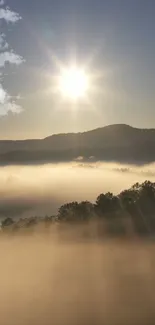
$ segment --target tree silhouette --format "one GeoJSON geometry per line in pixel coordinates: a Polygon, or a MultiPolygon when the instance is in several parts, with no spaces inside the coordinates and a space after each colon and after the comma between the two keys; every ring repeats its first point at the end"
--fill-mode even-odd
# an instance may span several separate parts
{"type": "Polygon", "coordinates": [[[94,208],[93,204],[87,201],[80,202],[82,203],[74,202],[65,204],[60,207],[58,213],[58,220],[65,221],[70,221],[70,222],[74,221],[78,222],[83,221],[87,221],[94,213],[94,208]]]}
{"type": "Polygon", "coordinates": [[[6,219],[2,221],[1,226],[3,228],[11,226],[14,224],[14,220],[13,222],[12,218],[9,217],[7,218],[6,219]]]}
{"type": "Polygon", "coordinates": [[[105,194],[101,194],[97,197],[95,206],[97,214],[98,215],[101,217],[110,216],[114,215],[120,208],[119,200],[118,197],[113,195],[113,194],[109,192],[105,194]]]}
{"type": "MultiPolygon", "coordinates": [[[[108,234],[113,235],[118,235],[125,234],[125,230],[124,225],[129,223],[127,222],[130,218],[135,231],[139,235],[155,235],[155,183],[148,181],[146,181],[141,184],[136,183],[130,188],[123,191],[117,196],[109,192],[100,194],[97,198],[95,204],[88,201],[77,202],[77,201],[66,203],[60,207],[56,216],[36,217],[21,219],[15,221],[11,218],[7,218],[1,223],[2,230],[8,229],[21,230],[19,229],[33,228],[37,225],[40,224],[47,228],[53,223],[61,223],[66,222],[71,224],[86,223],[91,220],[95,220],[101,224],[106,225],[108,234]]],[[[103,236],[102,229],[101,232],[103,236]]]]}

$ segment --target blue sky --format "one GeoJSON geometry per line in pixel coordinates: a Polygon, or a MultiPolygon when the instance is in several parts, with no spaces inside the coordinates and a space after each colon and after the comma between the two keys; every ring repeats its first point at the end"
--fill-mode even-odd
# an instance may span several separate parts
{"type": "Polygon", "coordinates": [[[9,51],[13,49],[17,61],[7,63],[1,70],[1,85],[9,97],[5,103],[0,101],[0,138],[21,138],[42,137],[54,133],[86,130],[114,123],[124,123],[139,127],[155,127],[155,18],[155,0],[119,0],[94,0],[46,0],[42,1],[38,0],[9,0],[0,7],[5,10],[8,5],[10,12],[18,13],[22,19],[16,19],[16,22],[8,21],[0,16],[1,33],[3,33],[9,46],[9,51]],[[79,65],[84,65],[92,55],[93,59],[89,67],[90,71],[97,71],[102,73],[104,77],[96,81],[95,87],[101,90],[95,94],[90,94],[91,106],[83,102],[75,107],[70,103],[59,102],[53,93],[46,93],[49,86],[49,75],[55,73],[55,68],[52,58],[54,52],[62,62],[69,64],[74,49],[79,65]],[[21,99],[17,98],[20,93],[21,99]]]}

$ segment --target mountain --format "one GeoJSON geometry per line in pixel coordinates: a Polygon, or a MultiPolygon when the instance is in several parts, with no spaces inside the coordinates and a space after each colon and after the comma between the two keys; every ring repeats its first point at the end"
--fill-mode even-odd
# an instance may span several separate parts
{"type": "Polygon", "coordinates": [[[151,163],[155,161],[155,129],[139,129],[123,124],[116,124],[81,133],[73,133],[52,135],[43,139],[21,140],[13,141],[15,140],[0,140],[0,165],[17,164],[45,163],[50,162],[62,162],[74,160],[78,157],[82,156],[84,161],[94,160],[111,161],[139,164],[151,163]]]}

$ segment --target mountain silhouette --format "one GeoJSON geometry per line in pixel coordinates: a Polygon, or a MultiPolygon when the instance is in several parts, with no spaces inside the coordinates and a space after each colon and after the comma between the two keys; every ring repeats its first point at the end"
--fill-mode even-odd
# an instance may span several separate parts
{"type": "Polygon", "coordinates": [[[17,164],[29,164],[33,163],[35,164],[53,162],[65,162],[75,160],[79,157],[82,157],[83,161],[111,161],[127,163],[140,164],[150,163],[155,161],[155,129],[142,129],[136,128],[123,124],[116,124],[107,126],[90,131],[79,133],[55,134],[43,139],[17,140],[0,140],[0,165],[17,164]]]}

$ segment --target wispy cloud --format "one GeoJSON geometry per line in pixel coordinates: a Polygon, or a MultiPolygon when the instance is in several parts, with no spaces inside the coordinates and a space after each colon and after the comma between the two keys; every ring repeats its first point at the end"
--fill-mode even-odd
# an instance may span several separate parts
{"type": "MultiPolygon", "coordinates": [[[[22,109],[21,106],[16,103],[16,101],[18,98],[18,96],[10,96],[7,90],[3,87],[2,83],[2,79],[4,75],[4,70],[6,62],[7,63],[17,65],[19,65],[24,62],[23,58],[19,55],[15,53],[12,49],[9,48],[9,45],[6,40],[6,36],[3,32],[0,35],[0,86],[0,116],[2,116],[7,115],[10,110],[13,113],[20,113],[22,109]]],[[[22,18],[21,17],[18,13],[17,13],[13,11],[8,7],[4,8],[0,8],[0,20],[4,20],[7,23],[15,23],[22,18]]],[[[4,6],[4,0],[0,0],[0,6],[4,6]]]]}

